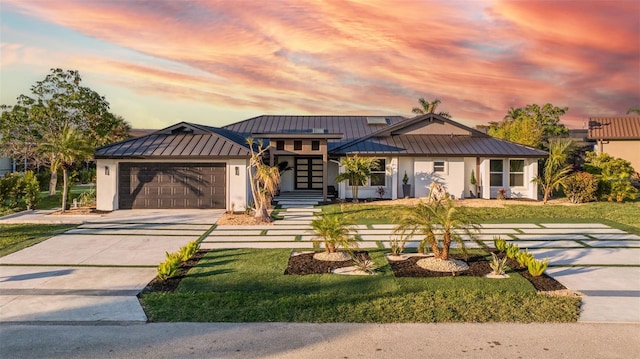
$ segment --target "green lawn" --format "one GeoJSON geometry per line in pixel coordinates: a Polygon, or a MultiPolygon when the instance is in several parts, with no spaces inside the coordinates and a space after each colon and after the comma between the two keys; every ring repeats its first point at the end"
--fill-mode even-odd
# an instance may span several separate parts
{"type": "Polygon", "coordinates": [[[0,257],[4,256],[41,242],[53,236],[76,226],[77,225],[29,224],[0,224],[0,257]]]}
{"type": "Polygon", "coordinates": [[[141,300],[148,316],[153,321],[244,322],[437,322],[572,322],[577,320],[580,300],[576,298],[558,297],[553,298],[537,294],[532,285],[518,274],[511,273],[511,278],[503,280],[467,277],[423,278],[395,278],[381,250],[369,252],[380,269],[376,276],[361,276],[317,275],[295,276],[283,275],[291,251],[286,249],[238,249],[212,251],[188,274],[175,293],[154,293],[142,295],[141,300]]]}
{"type": "MultiPolygon", "coordinates": [[[[640,202],[613,203],[605,202],[596,202],[579,205],[564,206],[560,205],[528,205],[510,204],[508,200],[504,208],[493,208],[487,207],[469,209],[479,217],[479,221],[485,223],[526,223],[563,222],[569,223],[582,222],[591,222],[604,223],[629,232],[640,235],[640,202]]],[[[361,224],[370,224],[391,223],[402,211],[406,207],[397,205],[354,204],[348,203],[343,205],[335,204],[322,207],[324,212],[340,212],[342,207],[346,216],[361,224]]]]}

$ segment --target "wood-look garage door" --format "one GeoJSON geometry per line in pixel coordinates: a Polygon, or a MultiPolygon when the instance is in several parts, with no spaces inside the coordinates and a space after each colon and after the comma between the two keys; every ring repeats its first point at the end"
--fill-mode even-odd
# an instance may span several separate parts
{"type": "Polygon", "coordinates": [[[164,209],[177,208],[192,209],[196,208],[209,209],[225,209],[226,169],[225,163],[119,163],[119,209],[164,209]]]}

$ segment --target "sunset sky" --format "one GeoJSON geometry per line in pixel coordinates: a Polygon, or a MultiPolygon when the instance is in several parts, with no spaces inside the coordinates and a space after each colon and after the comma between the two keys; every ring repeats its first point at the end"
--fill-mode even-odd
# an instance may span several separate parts
{"type": "Polygon", "coordinates": [[[44,78],[52,67],[79,70],[84,84],[107,98],[114,113],[121,115],[136,128],[161,128],[182,121],[218,126],[263,114],[366,115],[401,115],[410,117],[419,97],[442,100],[439,110],[449,112],[455,120],[472,126],[502,119],[510,107],[547,103],[570,108],[562,122],[571,128],[581,128],[589,116],[624,115],[630,107],[640,106],[640,0],[528,1],[476,1],[434,0],[288,1],[66,0],[0,0],[1,104],[13,105],[18,94],[28,94],[30,86],[44,78]]]}

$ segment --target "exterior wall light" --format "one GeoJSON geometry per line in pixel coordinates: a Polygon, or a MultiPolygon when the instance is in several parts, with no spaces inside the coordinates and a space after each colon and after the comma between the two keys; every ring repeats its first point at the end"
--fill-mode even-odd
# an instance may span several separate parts
{"type": "Polygon", "coordinates": [[[106,176],[110,175],[110,171],[109,166],[105,166],[105,175],[108,175],[106,176]]]}
{"type": "Polygon", "coordinates": [[[240,175],[239,171],[239,167],[237,165],[235,168],[235,175],[238,176],[240,175]]]}

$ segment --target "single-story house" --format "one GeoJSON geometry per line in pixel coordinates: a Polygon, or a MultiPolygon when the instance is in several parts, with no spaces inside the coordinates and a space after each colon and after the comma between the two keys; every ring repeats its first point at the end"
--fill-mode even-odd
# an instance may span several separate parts
{"type": "Polygon", "coordinates": [[[614,157],[621,158],[629,161],[636,172],[640,172],[640,116],[626,116],[622,117],[592,117],[589,119],[588,138],[596,142],[594,150],[597,154],[606,153],[614,157]]]}
{"type": "Polygon", "coordinates": [[[214,127],[182,122],[150,134],[101,147],[95,153],[97,165],[97,206],[99,210],[110,210],[136,208],[211,208],[242,210],[252,200],[247,170],[250,150],[245,140],[250,137],[262,140],[270,146],[265,161],[290,168],[281,174],[280,191],[316,191],[326,199],[330,188],[335,188],[340,198],[351,198],[351,188],[344,182],[336,183],[335,179],[342,170],[340,160],[347,156],[357,155],[378,158],[378,165],[367,182],[359,191],[360,198],[378,198],[381,187],[384,191],[383,198],[396,199],[404,196],[402,180],[406,172],[411,189],[410,197],[426,197],[432,182],[438,181],[456,198],[475,196],[494,199],[500,189],[504,189],[507,197],[537,199],[538,187],[530,181],[538,175],[538,159],[548,156],[544,151],[498,139],[436,114],[428,114],[410,118],[395,116],[260,116],[221,127],[214,127]],[[477,185],[470,184],[472,171],[477,179],[477,185]]]}

